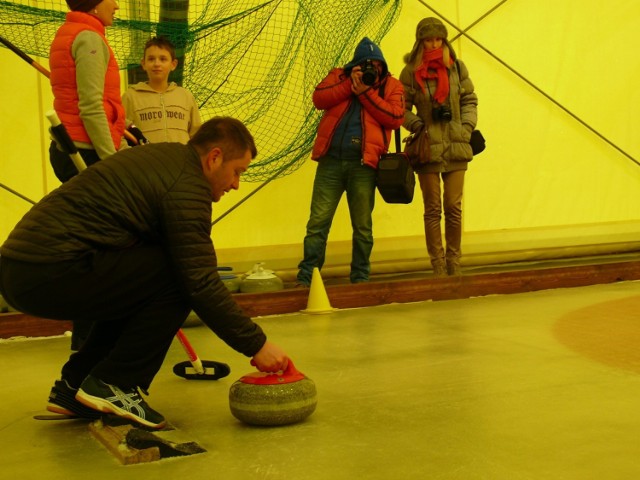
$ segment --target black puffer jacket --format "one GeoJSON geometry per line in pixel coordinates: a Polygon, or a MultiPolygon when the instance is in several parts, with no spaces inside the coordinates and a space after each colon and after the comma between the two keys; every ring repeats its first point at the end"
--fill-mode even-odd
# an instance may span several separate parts
{"type": "Polygon", "coordinates": [[[164,248],[173,265],[177,281],[188,298],[191,307],[207,326],[232,348],[250,357],[260,350],[266,340],[264,333],[237,305],[216,271],[217,259],[211,239],[212,192],[204,176],[198,154],[191,146],[174,143],[148,145],[124,150],[84,171],[51,193],[30,210],[17,225],[0,249],[0,256],[32,263],[51,263],[82,258],[97,251],[130,248],[140,244],[157,244],[164,248]]]}

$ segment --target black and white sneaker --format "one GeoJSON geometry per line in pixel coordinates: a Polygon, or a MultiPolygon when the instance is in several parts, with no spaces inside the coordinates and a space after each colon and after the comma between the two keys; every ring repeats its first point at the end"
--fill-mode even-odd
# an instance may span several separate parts
{"type": "Polygon", "coordinates": [[[104,412],[111,413],[154,429],[160,429],[164,427],[166,422],[163,416],[151,408],[148,405],[139,393],[138,388],[122,389],[114,385],[108,384],[90,375],[82,383],[76,395],[77,400],[88,407],[104,412]]]}
{"type": "Polygon", "coordinates": [[[90,419],[94,420],[103,417],[102,413],[86,406],[78,401],[75,397],[79,389],[72,388],[64,378],[60,380],[56,380],[52,388],[48,399],[47,410],[58,414],[90,419]]]}

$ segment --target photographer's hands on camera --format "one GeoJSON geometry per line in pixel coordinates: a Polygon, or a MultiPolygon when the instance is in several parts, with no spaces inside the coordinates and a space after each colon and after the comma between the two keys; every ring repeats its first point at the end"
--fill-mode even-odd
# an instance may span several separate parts
{"type": "Polygon", "coordinates": [[[360,95],[378,83],[381,70],[381,65],[379,61],[369,59],[360,65],[356,65],[350,72],[350,76],[352,83],[352,92],[357,95],[360,95]]]}
{"type": "Polygon", "coordinates": [[[361,66],[355,66],[352,70],[350,76],[352,84],[351,90],[355,95],[359,95],[363,93],[370,88],[370,85],[366,85],[362,80],[363,73],[361,66]]]}

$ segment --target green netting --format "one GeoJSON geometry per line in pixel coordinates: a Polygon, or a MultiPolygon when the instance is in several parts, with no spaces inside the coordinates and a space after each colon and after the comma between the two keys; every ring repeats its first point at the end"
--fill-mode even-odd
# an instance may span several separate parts
{"type": "MultiPolygon", "coordinates": [[[[314,109],[311,98],[314,87],[333,66],[343,65],[351,59],[355,46],[364,35],[379,43],[398,17],[402,0],[273,0],[260,2],[247,0],[206,0],[156,1],[122,0],[115,24],[107,29],[107,35],[121,68],[136,69],[142,56],[144,43],[152,35],[166,35],[177,45],[182,67],[174,79],[192,92],[200,106],[203,120],[220,115],[234,116],[245,122],[256,139],[259,155],[243,179],[249,181],[257,181],[288,174],[296,170],[308,156],[321,113],[314,109]]],[[[48,58],[49,46],[68,9],[64,0],[24,0],[16,2],[0,1],[0,35],[30,55],[48,58]]]]}

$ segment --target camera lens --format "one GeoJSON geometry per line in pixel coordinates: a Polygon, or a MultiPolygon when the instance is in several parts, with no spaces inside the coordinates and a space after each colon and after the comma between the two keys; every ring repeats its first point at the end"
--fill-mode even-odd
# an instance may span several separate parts
{"type": "Polygon", "coordinates": [[[362,81],[365,85],[370,86],[372,86],[376,81],[377,76],[375,73],[368,71],[364,71],[362,77],[362,81]]]}
{"type": "Polygon", "coordinates": [[[375,66],[370,59],[361,65],[362,77],[362,81],[365,85],[370,86],[374,85],[376,81],[378,76],[378,72],[375,66]]]}

